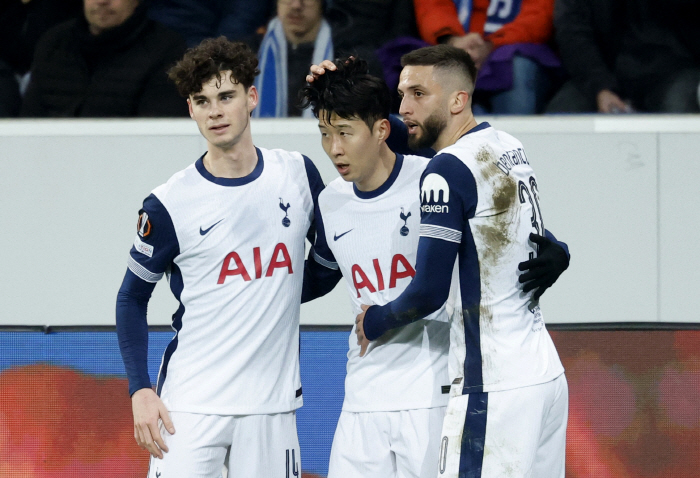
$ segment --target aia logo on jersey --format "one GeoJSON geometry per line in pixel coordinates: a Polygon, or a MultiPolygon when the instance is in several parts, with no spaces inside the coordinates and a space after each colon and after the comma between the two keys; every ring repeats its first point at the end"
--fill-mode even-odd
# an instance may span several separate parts
{"type": "Polygon", "coordinates": [[[450,193],[447,181],[441,176],[432,172],[426,176],[421,187],[421,200],[422,202],[421,211],[425,213],[445,213],[449,212],[449,207],[445,204],[449,203],[449,197],[450,193]],[[443,203],[446,205],[441,205],[436,203],[443,203]]]}
{"type": "MultiPolygon", "coordinates": [[[[357,297],[360,298],[360,289],[367,288],[369,293],[374,293],[385,289],[384,277],[378,259],[373,259],[373,266],[377,280],[376,287],[362,268],[356,264],[352,266],[351,271],[353,282],[357,293],[357,297]]],[[[401,254],[397,254],[392,257],[389,284],[389,288],[395,288],[398,280],[404,278],[413,278],[415,275],[415,271],[408,260],[401,254]]]]}
{"type": "Polygon", "coordinates": [[[400,217],[404,222],[404,226],[402,226],[400,230],[400,234],[403,236],[407,236],[410,232],[407,226],[407,221],[410,216],[411,216],[411,212],[409,210],[408,214],[404,214],[404,209],[402,206],[401,210],[400,217]]]}
{"type": "MultiPolygon", "coordinates": [[[[247,282],[252,280],[250,274],[238,252],[232,251],[224,258],[217,283],[223,285],[228,277],[239,275],[247,282]]],[[[289,274],[293,274],[291,258],[284,243],[278,243],[275,247],[265,273],[265,277],[271,277],[276,269],[282,269],[287,268],[289,274]]],[[[262,279],[263,269],[260,246],[253,248],[253,264],[255,279],[262,279]]]]}
{"type": "Polygon", "coordinates": [[[287,212],[290,206],[290,203],[287,203],[285,207],[283,200],[280,197],[280,201],[279,206],[285,213],[285,217],[282,219],[282,223],[284,227],[289,227],[290,225],[290,220],[288,217],[288,212],[287,212]]]}
{"type": "Polygon", "coordinates": [[[152,225],[149,219],[148,215],[145,211],[141,210],[137,223],[137,232],[140,237],[145,238],[149,236],[152,232],[152,225]]]}

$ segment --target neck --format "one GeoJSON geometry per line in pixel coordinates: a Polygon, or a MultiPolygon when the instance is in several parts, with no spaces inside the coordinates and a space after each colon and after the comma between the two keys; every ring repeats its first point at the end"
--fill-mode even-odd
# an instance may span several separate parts
{"type": "Polygon", "coordinates": [[[376,190],[380,187],[387,181],[393,170],[396,160],[396,154],[390,150],[386,144],[382,143],[379,154],[376,161],[376,166],[370,175],[355,182],[357,189],[363,192],[368,192],[376,190]]]}
{"type": "Polygon", "coordinates": [[[477,126],[477,122],[470,110],[465,116],[459,116],[453,119],[450,123],[440,135],[438,139],[433,146],[434,151],[439,151],[448,146],[452,145],[461,137],[473,128],[477,126]]]}
{"type": "Polygon", "coordinates": [[[318,34],[321,26],[321,22],[320,22],[310,30],[306,32],[297,34],[295,33],[289,33],[286,35],[289,42],[293,47],[297,47],[300,44],[307,43],[311,43],[315,41],[318,34]]]}
{"type": "Polygon", "coordinates": [[[219,147],[209,143],[208,152],[203,158],[204,166],[213,176],[221,178],[227,178],[231,179],[244,177],[250,174],[255,168],[257,164],[257,153],[250,134],[249,130],[247,130],[248,134],[244,134],[242,138],[232,146],[225,148],[219,147]]]}

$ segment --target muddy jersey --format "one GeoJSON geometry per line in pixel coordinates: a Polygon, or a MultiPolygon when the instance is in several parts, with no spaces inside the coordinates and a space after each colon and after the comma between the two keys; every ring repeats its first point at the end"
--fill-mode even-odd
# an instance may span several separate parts
{"type": "Polygon", "coordinates": [[[549,381],[563,373],[563,368],[553,343],[546,329],[539,304],[531,300],[531,293],[524,293],[518,281],[518,264],[537,253],[528,238],[530,233],[544,234],[537,179],[520,142],[510,135],[496,130],[487,123],[481,123],[454,144],[439,151],[426,168],[421,181],[421,236],[459,244],[457,263],[459,274],[451,289],[459,295],[462,311],[452,317],[450,356],[451,372],[464,380],[463,393],[501,391],[549,381]]]}

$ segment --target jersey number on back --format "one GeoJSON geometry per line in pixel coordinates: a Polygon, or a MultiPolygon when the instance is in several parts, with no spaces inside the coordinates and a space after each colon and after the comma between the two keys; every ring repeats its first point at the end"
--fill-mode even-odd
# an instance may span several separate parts
{"type": "Polygon", "coordinates": [[[532,175],[529,179],[529,187],[524,181],[519,181],[519,195],[520,203],[524,204],[526,200],[525,195],[531,206],[532,211],[531,220],[532,226],[538,235],[544,235],[544,228],[542,216],[539,203],[538,188],[535,178],[532,175]]]}

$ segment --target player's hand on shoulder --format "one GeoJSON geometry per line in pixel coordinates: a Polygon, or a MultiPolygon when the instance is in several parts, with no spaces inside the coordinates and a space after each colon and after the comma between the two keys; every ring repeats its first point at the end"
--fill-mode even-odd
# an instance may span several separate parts
{"type": "Polygon", "coordinates": [[[311,83],[325,73],[326,70],[335,71],[337,68],[335,64],[330,60],[323,60],[319,65],[313,64],[310,68],[311,73],[306,76],[306,81],[311,83]]]}
{"type": "Polygon", "coordinates": [[[357,344],[360,345],[360,357],[364,356],[367,350],[370,341],[365,337],[363,328],[365,313],[371,307],[368,305],[361,304],[362,313],[357,316],[355,321],[356,326],[357,344]]]}
{"type": "Polygon", "coordinates": [[[168,448],[161,435],[159,425],[159,419],[162,420],[164,426],[170,434],[174,434],[175,430],[169,415],[169,413],[162,401],[154,391],[150,388],[144,388],[135,392],[132,396],[132,409],[134,417],[134,435],[138,445],[150,452],[152,456],[163,459],[163,452],[168,452],[168,448]]]}
{"type": "Polygon", "coordinates": [[[523,286],[523,292],[529,292],[534,290],[533,299],[538,300],[548,287],[554,284],[558,278],[569,266],[569,257],[565,250],[560,245],[546,237],[531,233],[529,239],[534,243],[538,245],[538,252],[537,257],[520,263],[518,269],[526,272],[519,276],[519,281],[523,286]]]}

